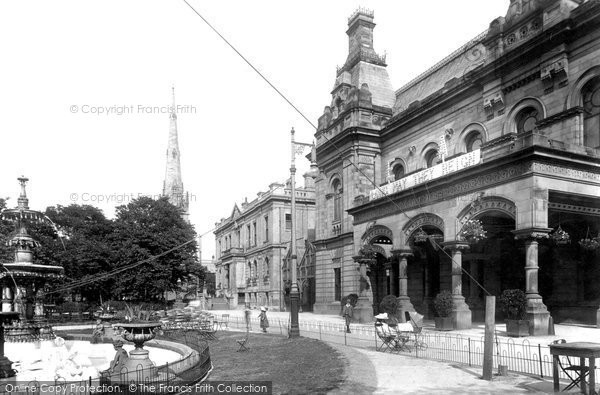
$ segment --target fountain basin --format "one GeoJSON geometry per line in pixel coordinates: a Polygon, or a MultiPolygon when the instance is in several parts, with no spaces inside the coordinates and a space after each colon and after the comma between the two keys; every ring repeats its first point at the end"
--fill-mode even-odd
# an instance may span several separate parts
{"type": "MultiPolygon", "coordinates": [[[[101,371],[108,369],[115,353],[113,345],[109,343],[92,344],[88,341],[68,340],[63,345],[58,346],[52,341],[46,341],[23,343],[5,343],[5,352],[7,356],[13,363],[13,367],[18,371],[16,376],[10,379],[28,382],[32,380],[53,382],[57,378],[57,374],[67,381],[76,381],[92,379],[98,379],[101,371]]],[[[175,362],[182,358],[182,354],[174,351],[155,347],[146,347],[149,357],[159,365],[175,362]]],[[[130,353],[134,351],[134,346],[126,343],[123,348],[130,353]]]]}

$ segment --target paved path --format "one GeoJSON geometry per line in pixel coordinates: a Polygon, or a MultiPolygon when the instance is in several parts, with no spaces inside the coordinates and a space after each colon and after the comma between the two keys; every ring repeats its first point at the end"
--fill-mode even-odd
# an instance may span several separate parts
{"type": "Polygon", "coordinates": [[[471,369],[456,365],[373,351],[354,348],[332,343],[327,343],[345,357],[348,364],[345,369],[346,375],[344,382],[340,388],[329,393],[332,394],[466,394],[538,394],[553,393],[551,382],[525,376],[511,374],[505,377],[496,376],[492,381],[481,380],[481,369],[471,369]]]}
{"type": "MultiPolygon", "coordinates": [[[[335,394],[477,394],[535,394],[552,393],[552,381],[512,373],[505,377],[495,376],[492,381],[481,380],[482,368],[470,368],[455,364],[439,362],[401,355],[386,353],[329,342],[326,342],[342,355],[346,363],[346,376],[344,382],[340,388],[330,393],[335,394]]],[[[342,324],[342,319],[337,316],[302,313],[299,319],[304,321],[342,324]]],[[[569,338],[593,333],[597,336],[600,331],[594,328],[582,328],[583,332],[568,327],[566,331],[570,334],[569,338]]],[[[284,312],[269,312],[269,319],[286,321],[290,314],[284,312]]],[[[225,313],[233,317],[243,317],[243,311],[214,311],[218,315],[225,313]]],[[[478,327],[465,332],[472,336],[476,336],[480,330],[478,327]]],[[[362,324],[353,324],[353,328],[359,328],[362,324]]],[[[547,338],[542,338],[540,343],[547,342],[547,338]]]]}
{"type": "MultiPolygon", "coordinates": [[[[525,338],[532,344],[538,344],[547,345],[556,339],[564,339],[568,341],[580,341],[583,339],[597,339],[589,341],[600,341],[600,329],[589,325],[566,324],[568,325],[555,324],[555,335],[551,336],[538,336],[525,338]]],[[[306,312],[299,314],[299,321],[315,323],[319,322],[324,323],[335,324],[343,326],[343,320],[341,316],[335,315],[318,314],[306,312]]],[[[484,333],[484,323],[474,323],[472,328],[467,330],[461,330],[449,332],[450,334],[477,337],[483,337],[484,333]]],[[[289,320],[290,312],[267,312],[269,319],[279,320],[285,322],[289,320]]],[[[238,317],[243,318],[244,310],[217,310],[211,312],[217,315],[228,314],[232,317],[238,317]]],[[[497,333],[500,338],[509,339],[513,339],[506,336],[506,328],[504,322],[499,322],[496,326],[497,333]]],[[[358,328],[363,327],[372,329],[374,324],[363,324],[353,323],[350,328],[358,328]]],[[[425,330],[434,328],[433,322],[425,320],[424,325],[425,330]]],[[[256,310],[252,310],[252,317],[257,317],[259,312],[256,310]]]]}

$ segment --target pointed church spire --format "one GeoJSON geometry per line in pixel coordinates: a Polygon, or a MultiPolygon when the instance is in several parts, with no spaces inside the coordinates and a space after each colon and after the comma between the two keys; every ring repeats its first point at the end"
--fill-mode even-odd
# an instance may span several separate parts
{"type": "Polygon", "coordinates": [[[172,86],[172,106],[170,110],[170,117],[168,145],[166,155],[166,170],[163,188],[163,196],[168,196],[170,202],[182,210],[182,215],[183,219],[189,222],[189,201],[188,194],[184,191],[181,173],[180,154],[178,142],[177,119],[176,112],[174,86],[172,86]]]}
{"type": "Polygon", "coordinates": [[[172,86],[172,104],[170,110],[170,117],[171,119],[175,119],[177,118],[176,113],[176,108],[174,88],[174,83],[172,86]]]}

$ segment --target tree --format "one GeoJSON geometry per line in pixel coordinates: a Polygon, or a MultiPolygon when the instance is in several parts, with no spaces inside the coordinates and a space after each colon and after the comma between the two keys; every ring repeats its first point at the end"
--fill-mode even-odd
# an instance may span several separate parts
{"type": "MultiPolygon", "coordinates": [[[[114,228],[113,222],[105,217],[101,210],[93,206],[73,204],[67,207],[59,206],[46,208],[46,216],[53,222],[60,237],[60,252],[57,256],[59,263],[65,268],[65,285],[75,280],[95,280],[100,274],[108,272],[114,267],[115,257],[112,235],[114,228]]],[[[88,283],[84,286],[74,289],[70,293],[79,293],[89,301],[99,302],[101,297],[105,300],[111,297],[114,279],[109,278],[88,283]]],[[[40,241],[44,250],[44,242],[40,241]]]]}
{"type": "Polygon", "coordinates": [[[123,267],[163,253],[186,242],[191,241],[183,247],[141,265],[134,269],[125,271],[115,278],[115,293],[127,298],[139,300],[158,300],[166,292],[178,289],[178,280],[185,282],[195,276],[204,279],[204,271],[197,259],[196,234],[192,226],[183,220],[178,209],[170,203],[166,197],[155,200],[148,197],[141,197],[126,205],[117,207],[113,244],[117,250],[115,267],[123,267]]]}

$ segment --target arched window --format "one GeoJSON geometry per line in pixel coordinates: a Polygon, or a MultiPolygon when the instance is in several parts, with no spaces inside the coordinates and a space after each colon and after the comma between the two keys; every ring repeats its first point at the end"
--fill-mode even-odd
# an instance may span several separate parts
{"type": "Polygon", "coordinates": [[[394,178],[394,180],[398,180],[404,177],[405,171],[404,166],[401,164],[397,164],[393,166],[392,171],[394,178]]]}
{"type": "Polygon", "coordinates": [[[595,148],[600,148],[600,77],[596,77],[587,82],[582,91],[582,97],[584,112],[584,146],[595,148]]]}
{"type": "Polygon", "coordinates": [[[425,158],[426,167],[429,168],[434,166],[437,165],[439,159],[438,158],[438,151],[435,149],[431,149],[426,153],[424,158],[425,158]]]}
{"type": "Polygon", "coordinates": [[[257,278],[258,276],[258,269],[257,262],[255,259],[254,263],[253,272],[253,278],[257,278]]]}
{"type": "Polygon", "coordinates": [[[334,203],[334,219],[333,217],[334,222],[341,221],[342,215],[342,192],[341,183],[339,179],[335,179],[332,184],[334,203]]]}
{"type": "Polygon", "coordinates": [[[265,258],[264,265],[264,275],[265,277],[269,277],[269,259],[267,258],[265,258]]]}
{"type": "Polygon", "coordinates": [[[541,119],[540,114],[538,110],[532,107],[527,107],[519,111],[515,119],[517,128],[517,133],[521,133],[530,132],[534,130],[537,122],[541,119]]]}
{"type": "Polygon", "coordinates": [[[476,150],[480,148],[483,143],[483,138],[480,132],[476,131],[473,131],[468,134],[466,139],[465,141],[465,145],[468,153],[476,150]]]}

